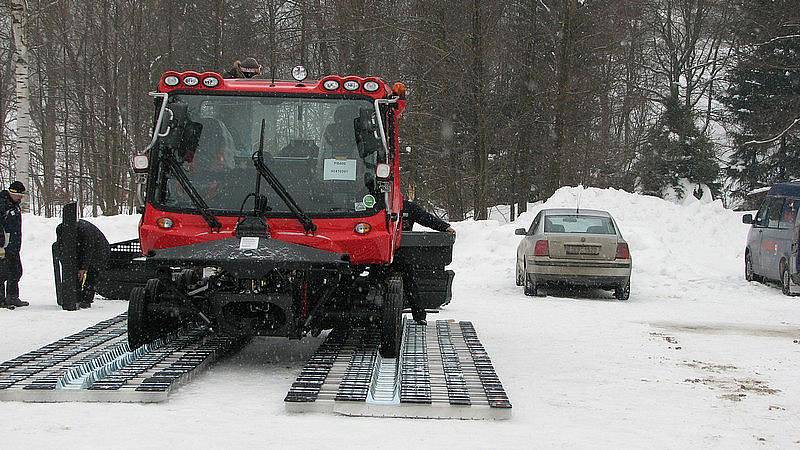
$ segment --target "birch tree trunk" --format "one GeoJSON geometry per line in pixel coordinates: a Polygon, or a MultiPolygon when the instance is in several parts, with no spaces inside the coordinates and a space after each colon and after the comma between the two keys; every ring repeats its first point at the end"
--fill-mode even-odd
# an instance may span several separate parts
{"type": "Polygon", "coordinates": [[[26,32],[27,18],[28,13],[25,0],[11,0],[12,30],[14,37],[14,49],[13,58],[15,70],[15,95],[17,134],[15,153],[16,163],[16,172],[15,179],[24,183],[26,187],[30,188],[29,178],[30,154],[30,98],[29,75],[28,44],[26,32]]]}

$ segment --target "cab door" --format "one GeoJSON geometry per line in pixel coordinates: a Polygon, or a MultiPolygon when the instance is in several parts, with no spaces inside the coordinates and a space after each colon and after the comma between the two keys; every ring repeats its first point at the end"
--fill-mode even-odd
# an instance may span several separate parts
{"type": "Polygon", "coordinates": [[[780,279],[780,261],[784,254],[781,250],[781,244],[783,240],[784,230],[781,230],[781,219],[783,211],[784,202],[784,198],[780,197],[774,197],[769,200],[767,216],[767,225],[763,230],[761,238],[761,263],[764,271],[763,275],[771,279],[776,280],[780,279]]]}
{"type": "Polygon", "coordinates": [[[751,259],[754,273],[762,276],[766,275],[762,261],[762,243],[763,233],[768,225],[768,210],[769,204],[772,198],[768,196],[763,202],[754,220],[749,237],[748,245],[751,252],[751,259]]]}

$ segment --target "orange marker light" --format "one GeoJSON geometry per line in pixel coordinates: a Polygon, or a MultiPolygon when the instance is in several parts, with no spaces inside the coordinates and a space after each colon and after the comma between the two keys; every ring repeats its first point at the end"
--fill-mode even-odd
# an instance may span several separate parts
{"type": "Polygon", "coordinates": [[[396,82],[393,86],[393,93],[402,99],[404,99],[406,95],[406,91],[407,89],[405,84],[401,82],[396,82]]]}

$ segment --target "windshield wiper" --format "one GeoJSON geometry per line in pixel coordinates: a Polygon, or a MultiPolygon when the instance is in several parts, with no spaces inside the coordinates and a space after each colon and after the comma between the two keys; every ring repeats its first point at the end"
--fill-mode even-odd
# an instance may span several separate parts
{"type": "Polygon", "coordinates": [[[219,231],[222,226],[216,217],[211,213],[208,205],[193,185],[181,166],[170,153],[162,152],[162,161],[188,195],[192,202],[199,211],[204,220],[208,223],[211,231],[219,231]]]}
{"type": "MultiPolygon", "coordinates": [[[[265,124],[265,120],[262,119],[260,140],[258,151],[252,155],[252,159],[260,180],[262,176],[284,202],[302,225],[306,233],[314,232],[317,228],[311,218],[303,212],[301,208],[279,180],[263,161],[263,145],[265,124]]],[[[256,196],[260,195],[260,190],[257,186],[256,196]]]]}

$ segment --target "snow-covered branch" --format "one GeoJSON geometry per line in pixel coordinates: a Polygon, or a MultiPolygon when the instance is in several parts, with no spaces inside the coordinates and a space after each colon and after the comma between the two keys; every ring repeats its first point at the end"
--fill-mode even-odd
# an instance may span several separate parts
{"type": "Polygon", "coordinates": [[[787,133],[796,125],[800,122],[800,117],[797,117],[787,128],[777,135],[769,139],[765,140],[752,140],[744,143],[745,146],[750,145],[759,145],[768,144],[776,141],[783,137],[787,133]]]}
{"type": "Polygon", "coordinates": [[[761,46],[765,45],[782,40],[791,39],[795,39],[800,38],[800,34],[795,34],[791,35],[787,35],[781,36],[776,37],[764,42],[755,44],[755,46],[761,46]]]}

